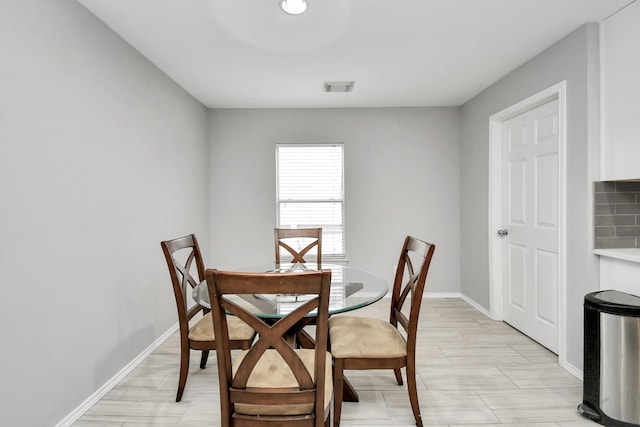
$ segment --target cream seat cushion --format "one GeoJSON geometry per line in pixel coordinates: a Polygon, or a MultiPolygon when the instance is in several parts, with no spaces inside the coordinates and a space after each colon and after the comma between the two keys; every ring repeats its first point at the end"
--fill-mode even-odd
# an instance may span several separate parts
{"type": "MultiPolygon", "coordinates": [[[[299,386],[289,367],[276,350],[270,349],[265,351],[248,378],[247,387],[264,388],[283,388],[299,386]]],[[[254,405],[236,403],[235,408],[236,413],[252,415],[296,415],[313,413],[313,404],[254,405]]],[[[325,362],[325,383],[324,404],[326,413],[330,405],[333,393],[332,374],[332,360],[331,353],[327,352],[325,362]]],[[[296,351],[315,382],[315,350],[311,349],[296,349],[296,351]]],[[[240,363],[249,351],[244,349],[233,362],[233,374],[235,375],[240,363]]]]}
{"type": "MultiPolygon", "coordinates": [[[[207,313],[190,329],[188,338],[193,341],[214,341],[215,337],[211,313],[207,313]]],[[[254,336],[255,332],[248,324],[234,316],[227,316],[227,322],[230,340],[249,340],[254,336]]]]}
{"type": "Polygon", "coordinates": [[[329,319],[329,331],[331,347],[331,352],[334,358],[394,358],[406,356],[407,352],[405,339],[396,328],[387,321],[371,318],[351,316],[334,316],[329,319]]]}

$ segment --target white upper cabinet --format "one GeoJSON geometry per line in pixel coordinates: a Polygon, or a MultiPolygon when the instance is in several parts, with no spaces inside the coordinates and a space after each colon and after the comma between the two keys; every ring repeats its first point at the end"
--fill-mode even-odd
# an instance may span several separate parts
{"type": "Polygon", "coordinates": [[[635,2],[605,20],[601,25],[601,45],[602,143],[602,180],[640,179],[640,2],[635,2]]]}

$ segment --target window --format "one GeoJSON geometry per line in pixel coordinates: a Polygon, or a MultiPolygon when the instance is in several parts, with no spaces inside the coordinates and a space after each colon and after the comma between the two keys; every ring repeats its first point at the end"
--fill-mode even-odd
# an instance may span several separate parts
{"type": "Polygon", "coordinates": [[[343,144],[338,144],[277,144],[276,149],[277,189],[277,215],[278,227],[285,228],[289,227],[294,228],[322,227],[322,250],[323,258],[341,258],[345,257],[343,144]]]}

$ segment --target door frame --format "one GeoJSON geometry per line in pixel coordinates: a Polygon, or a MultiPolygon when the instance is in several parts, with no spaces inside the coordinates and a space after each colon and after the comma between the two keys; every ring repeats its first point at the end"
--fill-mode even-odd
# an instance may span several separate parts
{"type": "Polygon", "coordinates": [[[489,166],[489,222],[488,226],[489,248],[490,311],[492,320],[504,321],[503,299],[504,295],[502,238],[497,235],[497,230],[503,228],[502,207],[503,196],[502,173],[503,122],[518,115],[554,99],[558,99],[559,129],[558,165],[559,171],[559,229],[558,308],[558,350],[559,362],[562,367],[567,366],[566,353],[567,334],[566,309],[566,128],[566,81],[562,81],[494,114],[489,117],[490,135],[489,166]]]}

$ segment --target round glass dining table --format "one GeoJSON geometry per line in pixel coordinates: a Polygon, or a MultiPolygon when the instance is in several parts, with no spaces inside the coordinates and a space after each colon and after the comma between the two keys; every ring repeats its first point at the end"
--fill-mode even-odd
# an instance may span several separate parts
{"type": "MultiPolygon", "coordinates": [[[[358,309],[374,303],[382,298],[388,291],[388,286],[385,280],[369,272],[355,268],[339,265],[322,263],[319,267],[332,270],[329,309],[330,315],[346,312],[358,309]]],[[[242,295],[238,294],[228,297],[257,316],[275,322],[305,302],[308,295],[272,295],[262,294],[242,295]]],[[[264,269],[260,268],[233,270],[248,272],[278,272],[284,274],[300,271],[317,270],[319,265],[307,263],[303,264],[281,264],[264,269]]],[[[304,327],[315,323],[315,317],[312,312],[305,321],[295,326],[288,335],[291,340],[294,335],[298,345],[307,348],[312,348],[314,344],[313,338],[304,331],[304,327]]],[[[199,304],[207,308],[211,307],[206,280],[194,287],[192,294],[194,300],[199,304]]],[[[343,377],[343,401],[359,402],[358,394],[346,377],[343,377]]]]}
{"type": "MultiPolygon", "coordinates": [[[[358,309],[374,303],[382,298],[388,291],[388,286],[385,280],[369,272],[356,268],[340,265],[322,263],[320,268],[332,270],[329,309],[330,315],[346,312],[358,309]]],[[[307,295],[272,295],[253,294],[235,296],[235,302],[242,305],[257,316],[263,318],[280,318],[292,311],[299,305],[306,301],[307,295]]],[[[276,272],[284,274],[301,271],[318,270],[318,265],[309,263],[303,264],[280,264],[274,268],[235,270],[233,271],[276,272]]],[[[200,305],[210,309],[209,295],[206,281],[203,281],[193,289],[192,297],[200,305]]]]}

